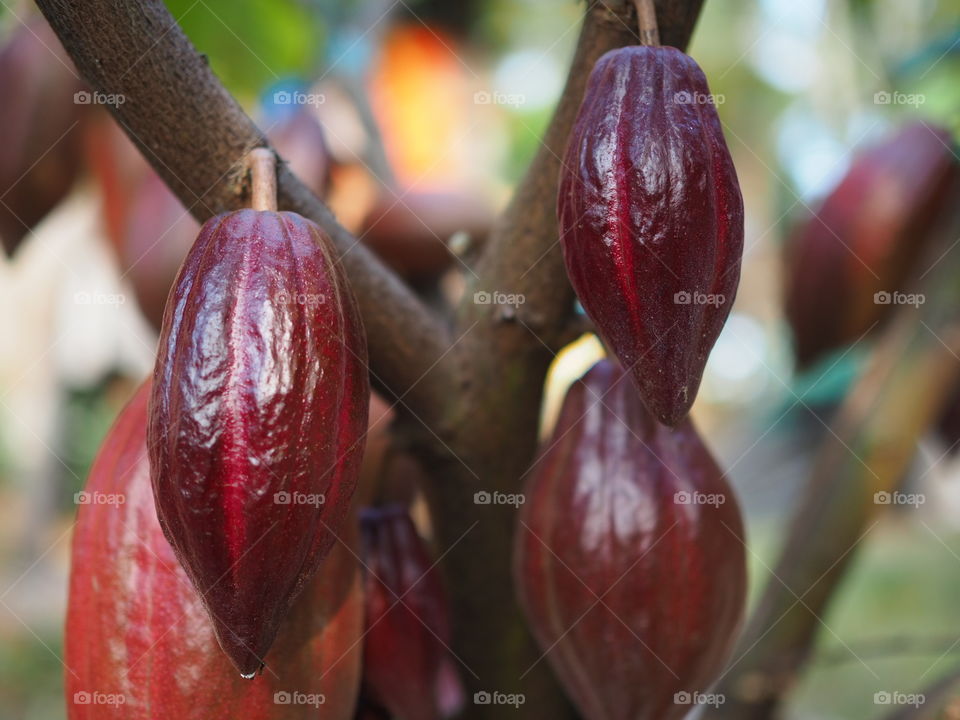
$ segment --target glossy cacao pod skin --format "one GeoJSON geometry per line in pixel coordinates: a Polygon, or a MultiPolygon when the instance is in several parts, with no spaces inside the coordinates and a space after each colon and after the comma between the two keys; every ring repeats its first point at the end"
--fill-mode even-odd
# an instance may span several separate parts
{"type": "Polygon", "coordinates": [[[341,530],[356,486],[364,445],[369,399],[365,339],[354,299],[326,238],[316,225],[296,214],[243,210],[214,217],[205,224],[185,261],[167,303],[155,371],[148,430],[152,479],[160,523],[184,568],[206,604],[222,647],[243,675],[256,673],[290,604],[317,569],[341,530]]]}
{"type": "Polygon", "coordinates": [[[395,720],[432,720],[450,715],[450,683],[459,684],[449,653],[450,636],[448,607],[438,570],[405,507],[400,504],[361,510],[360,523],[361,548],[365,575],[366,632],[364,637],[363,692],[372,713],[378,708],[385,709],[395,720]]]}
{"type": "Polygon", "coordinates": [[[878,300],[877,293],[904,292],[912,275],[928,268],[917,268],[930,245],[929,238],[945,206],[955,196],[960,178],[960,165],[953,152],[950,132],[924,123],[913,123],[858,156],[837,186],[831,191],[812,216],[796,226],[788,239],[785,255],[785,311],[794,339],[794,350],[798,366],[805,369],[827,353],[856,341],[890,315],[895,306],[878,300]]]}
{"type": "Polygon", "coordinates": [[[588,720],[669,720],[686,716],[692,705],[675,702],[675,693],[704,692],[723,669],[740,626],[747,591],[742,523],[734,495],[688,419],[675,430],[659,424],[641,402],[623,369],[603,359],[568,391],[553,436],[532,468],[518,527],[515,552],[515,577],[522,605],[535,638],[581,713],[588,720]]]}
{"type": "Polygon", "coordinates": [[[647,406],[660,421],[674,427],[687,415],[696,395],[708,355],[732,307],[738,285],[743,242],[743,205],[737,178],[704,75],[693,59],[673,47],[638,47],[615,49],[602,56],[593,70],[571,134],[560,178],[558,213],[561,244],[569,278],[583,306],[607,344],[632,375],[647,406]]]}
{"type": "Polygon", "coordinates": [[[240,718],[288,720],[325,718],[344,720],[352,717],[360,679],[360,643],[363,615],[359,568],[355,556],[344,545],[335,548],[283,622],[274,647],[266,658],[267,670],[253,681],[243,680],[218,645],[204,607],[165,538],[156,517],[146,445],[147,408],[150,382],[144,384],[116,421],[99,451],[85,488],[89,502],[80,506],[73,541],[66,637],[66,698],[69,720],[155,720],[162,717],[183,720],[233,720],[240,718]],[[320,709],[306,700],[324,698],[320,709]]]}

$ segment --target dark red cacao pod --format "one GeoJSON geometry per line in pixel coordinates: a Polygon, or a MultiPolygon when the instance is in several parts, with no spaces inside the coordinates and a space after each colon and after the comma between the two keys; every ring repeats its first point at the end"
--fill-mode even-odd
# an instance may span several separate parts
{"type": "Polygon", "coordinates": [[[607,344],[633,376],[644,402],[659,420],[673,427],[687,415],[696,395],[708,355],[728,316],[738,285],[743,242],[743,205],[736,174],[704,75],[693,59],[673,47],[638,47],[615,49],[602,56],[593,70],[571,134],[561,174],[558,205],[561,244],[569,278],[583,306],[607,344]]]}
{"type": "Polygon", "coordinates": [[[931,232],[947,203],[956,195],[960,169],[948,131],[923,123],[913,123],[857,157],[839,184],[823,201],[813,215],[795,227],[786,245],[785,311],[794,339],[794,350],[799,368],[807,367],[828,352],[856,341],[874,326],[888,317],[895,306],[876,294],[902,292],[928,248],[931,232]]]}
{"type": "Polygon", "coordinates": [[[452,714],[450,684],[458,685],[459,681],[451,666],[449,612],[438,570],[405,507],[400,504],[364,509],[360,517],[362,558],[365,569],[366,630],[364,638],[363,687],[370,706],[384,708],[397,720],[432,720],[452,714]]]}
{"type": "Polygon", "coordinates": [[[78,95],[85,87],[54,32],[42,17],[36,16],[17,22],[0,53],[0,125],[4,136],[0,149],[0,241],[7,252],[11,255],[29,231],[66,196],[81,171],[83,126],[90,111],[89,95],[78,95]]]}
{"type": "Polygon", "coordinates": [[[734,495],[688,419],[675,430],[659,424],[642,404],[623,370],[606,359],[593,367],[567,394],[553,436],[532,469],[517,533],[515,572],[521,603],[535,638],[582,714],[589,720],[668,720],[685,716],[692,706],[675,701],[675,693],[703,692],[723,669],[740,625],[745,600],[746,578],[742,523],[734,495]]]}
{"type": "Polygon", "coordinates": [[[369,398],[365,340],[355,302],[327,239],[316,225],[296,214],[243,210],[216,217],[205,223],[178,276],[166,308],[155,374],[148,430],[152,478],[160,524],[209,611],[221,644],[243,675],[256,673],[286,611],[337,539],[356,486],[364,445],[369,398]]]}
{"type": "Polygon", "coordinates": [[[146,440],[149,383],[145,383],[121,414],[102,445],[87,482],[74,533],[66,630],[66,697],[69,720],[177,718],[181,720],[233,720],[239,717],[284,720],[325,718],[344,720],[352,717],[360,679],[360,646],[363,612],[359,567],[353,552],[342,545],[335,549],[284,620],[273,648],[266,658],[267,670],[252,682],[241,679],[217,643],[207,613],[165,538],[157,520],[150,479],[146,440]]]}

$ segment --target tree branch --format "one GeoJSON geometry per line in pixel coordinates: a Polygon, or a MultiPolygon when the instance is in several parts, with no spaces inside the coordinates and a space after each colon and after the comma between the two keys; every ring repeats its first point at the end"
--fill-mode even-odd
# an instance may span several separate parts
{"type": "MultiPolygon", "coordinates": [[[[472,497],[477,490],[519,493],[535,449],[545,375],[556,351],[569,339],[574,297],[567,278],[558,241],[556,202],[561,158],[590,73],[597,59],[610,49],[639,43],[636,13],[630,0],[589,2],[565,89],[539,150],[508,208],[498,221],[476,265],[477,279],[468,287],[457,314],[455,335],[460,339],[450,361],[460,365],[458,399],[447,426],[455,430],[447,442],[456,457],[431,457],[423,464],[431,471],[430,498],[441,548],[450,549],[443,559],[455,613],[455,651],[472,672],[464,676],[471,694],[482,689],[525,694],[525,718],[559,720],[571,716],[562,693],[529,634],[515,599],[511,562],[516,513],[511,506],[475,505],[472,497]],[[473,303],[475,291],[523,294],[524,302],[514,307],[473,303]]],[[[683,48],[687,43],[702,0],[661,0],[656,4],[663,42],[683,48]]],[[[507,716],[501,707],[473,706],[464,715],[471,720],[507,716]]]]}
{"type": "MultiPolygon", "coordinates": [[[[264,136],[217,79],[160,0],[38,0],[38,4],[86,81],[97,91],[124,99],[109,109],[152,166],[201,223],[215,214],[245,206],[248,190],[242,180],[242,159],[251,148],[268,145],[264,136]]],[[[433,365],[449,348],[449,330],[416,297],[405,284],[337,222],[330,211],[283,165],[278,180],[280,210],[293,210],[317,222],[332,239],[347,270],[367,330],[373,379],[410,405],[425,418],[449,396],[448,377],[433,365]]]]}
{"type": "Polygon", "coordinates": [[[915,453],[918,439],[942,412],[949,397],[943,390],[955,386],[960,370],[960,252],[936,256],[960,235],[960,211],[944,219],[925,267],[931,268],[921,289],[926,302],[918,307],[904,305],[884,332],[865,369],[847,395],[818,454],[803,499],[792,520],[783,550],[717,691],[726,696],[727,702],[704,714],[712,719],[761,720],[775,716],[803,671],[832,598],[878,513],[884,508],[875,501],[875,494],[896,492],[915,453]]]}

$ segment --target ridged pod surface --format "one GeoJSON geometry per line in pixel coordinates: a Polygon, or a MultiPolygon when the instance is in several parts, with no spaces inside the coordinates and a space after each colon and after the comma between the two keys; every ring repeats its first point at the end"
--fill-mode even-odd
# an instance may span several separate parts
{"type": "Polygon", "coordinates": [[[360,518],[361,549],[365,573],[366,632],[364,636],[363,693],[371,705],[371,714],[379,707],[398,720],[432,720],[450,715],[462,702],[462,690],[449,655],[450,633],[447,600],[435,565],[406,508],[400,504],[364,509],[360,518]]]}
{"type": "Polygon", "coordinates": [[[743,205],[736,174],[705,77],[693,59],[673,47],[634,47],[611,50],[600,58],[590,76],[584,98],[572,130],[561,173],[558,206],[561,245],[569,277],[583,307],[620,361],[631,373],[647,406],[661,422],[674,426],[686,416],[696,396],[705,363],[733,304],[739,279],[743,239],[743,205]]]}
{"type": "Polygon", "coordinates": [[[360,680],[360,640],[363,628],[363,606],[358,565],[352,552],[338,545],[284,620],[262,675],[252,681],[243,680],[218,645],[204,607],[165,538],[156,517],[147,457],[146,432],[149,383],[144,384],[117,420],[98,453],[85,488],[87,502],[80,507],[73,540],[66,633],[66,697],[69,720],[158,720],[233,720],[240,718],[288,720],[310,719],[347,720],[352,717],[360,680]]]}
{"type": "Polygon", "coordinates": [[[742,524],[737,503],[715,462],[688,420],[675,430],[660,425],[644,407],[623,370],[606,359],[597,364],[567,393],[555,431],[533,467],[517,531],[515,575],[522,605],[535,638],[581,713],[589,720],[669,720],[685,716],[693,707],[684,701],[705,690],[724,667],[740,626],[747,587],[742,524]]]}
{"type": "Polygon", "coordinates": [[[242,674],[257,672],[286,611],[337,539],[355,490],[366,433],[369,395],[365,340],[354,300],[326,238],[316,225],[293,213],[243,210],[216,217],[205,223],[178,276],[166,307],[155,373],[148,430],[152,479],[160,525],[209,610],[219,641],[242,674]]]}
{"type": "MultiPolygon", "coordinates": [[[[949,131],[923,123],[913,123],[899,130],[892,137],[860,154],[840,181],[811,216],[796,226],[786,244],[785,274],[785,313],[793,334],[796,359],[801,368],[807,367],[830,351],[855,342],[893,312],[893,294],[905,291],[907,283],[930,246],[930,232],[949,203],[955,203],[960,181],[960,164],[955,155],[949,131]]],[[[937,250],[929,260],[932,265],[941,254],[937,250]]]]}

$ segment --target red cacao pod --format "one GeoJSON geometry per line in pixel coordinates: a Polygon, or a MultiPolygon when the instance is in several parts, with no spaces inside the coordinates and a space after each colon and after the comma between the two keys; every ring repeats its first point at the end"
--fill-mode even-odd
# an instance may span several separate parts
{"type": "Polygon", "coordinates": [[[89,109],[90,94],[82,95],[84,85],[55,34],[43,18],[36,16],[17,23],[0,52],[0,118],[4,138],[0,146],[0,241],[10,255],[30,230],[66,196],[80,172],[82,156],[82,130],[76,126],[84,121],[89,109]]]}
{"type": "Polygon", "coordinates": [[[795,228],[786,247],[785,310],[794,338],[795,357],[800,368],[807,367],[827,352],[854,342],[889,315],[894,305],[888,301],[892,294],[903,290],[928,247],[928,240],[942,210],[950,200],[960,177],[960,164],[954,155],[949,131],[923,123],[915,123],[905,127],[884,142],[857,156],[845,176],[811,217],[795,228]]]}
{"type": "Polygon", "coordinates": [[[707,357],[728,316],[738,286],[743,240],[743,206],[737,178],[704,75],[693,59],[673,47],[638,47],[615,49],[602,56],[591,73],[581,108],[572,129],[560,180],[558,215],[564,259],[573,288],[605,341],[632,375],[648,408],[664,423],[674,426],[687,415],[696,395],[707,357]]]}
{"type": "Polygon", "coordinates": [[[66,633],[66,689],[69,720],[177,718],[181,720],[232,720],[239,717],[285,720],[317,718],[320,699],[324,719],[345,720],[352,716],[359,685],[363,606],[358,565],[352,551],[342,546],[333,551],[285,620],[266,662],[268,670],[253,682],[242,680],[218,645],[204,607],[177,560],[158,523],[150,481],[146,439],[149,382],[143,385],[109,432],[91,470],[74,534],[66,633]]]}
{"type": "Polygon", "coordinates": [[[676,701],[675,694],[703,692],[723,669],[742,619],[746,581],[742,523],[733,493],[688,419],[675,430],[660,425],[644,407],[623,370],[605,359],[597,364],[567,393],[553,437],[533,467],[520,517],[515,558],[515,575],[523,608],[534,636],[582,714],[589,720],[667,720],[684,716],[691,708],[676,701]]]}
{"type": "Polygon", "coordinates": [[[293,213],[243,210],[216,217],[205,223],[178,276],[166,308],[156,368],[148,430],[152,479],[161,526],[209,611],[222,646],[244,676],[256,673],[288,607],[333,545],[346,516],[357,481],[367,425],[369,394],[365,340],[355,302],[325,237],[315,224],[293,213]]]}
{"type": "Polygon", "coordinates": [[[378,508],[366,509],[361,512],[361,548],[365,574],[366,629],[364,639],[363,688],[370,705],[386,709],[396,720],[432,720],[449,714],[450,707],[441,708],[441,695],[449,696],[449,682],[458,683],[458,679],[450,677],[450,658],[448,648],[450,642],[449,613],[439,574],[405,507],[397,504],[378,508]]]}

